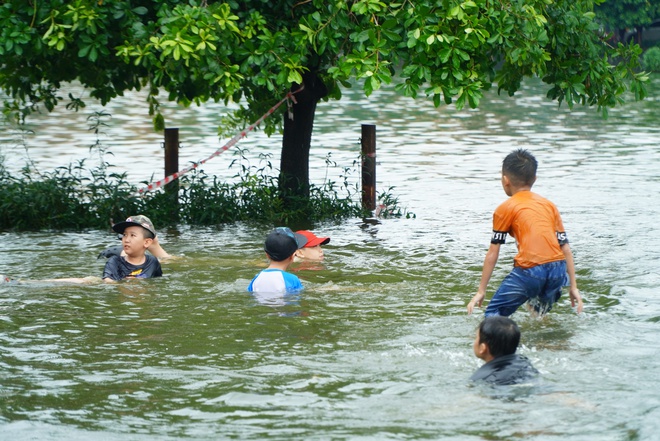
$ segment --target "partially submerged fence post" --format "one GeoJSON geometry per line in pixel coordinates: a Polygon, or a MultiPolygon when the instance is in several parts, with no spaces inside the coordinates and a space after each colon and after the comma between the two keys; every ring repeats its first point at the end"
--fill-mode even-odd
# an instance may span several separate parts
{"type": "Polygon", "coordinates": [[[375,210],[376,206],[376,126],[372,124],[362,124],[361,142],[362,158],[362,205],[363,209],[371,211],[375,210]]]}
{"type": "MultiPolygon", "coordinates": [[[[178,172],[179,168],[179,128],[166,128],[165,131],[164,153],[165,167],[165,177],[166,177],[178,172]]],[[[165,184],[164,189],[165,193],[168,194],[176,210],[171,214],[174,220],[178,219],[178,200],[179,180],[175,178],[172,182],[165,184]]]]}

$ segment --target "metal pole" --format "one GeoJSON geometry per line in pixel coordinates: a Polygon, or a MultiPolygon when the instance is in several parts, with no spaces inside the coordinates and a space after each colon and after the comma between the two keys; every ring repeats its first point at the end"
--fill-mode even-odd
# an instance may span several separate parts
{"type": "Polygon", "coordinates": [[[375,210],[376,206],[376,126],[372,124],[362,124],[361,146],[362,152],[362,205],[363,209],[371,211],[375,210]]]}
{"type": "MultiPolygon", "coordinates": [[[[165,176],[167,177],[179,171],[179,128],[166,128],[165,131],[164,153],[165,167],[165,176]]],[[[164,188],[165,193],[171,197],[175,207],[178,207],[178,200],[179,180],[175,178],[175,180],[165,185],[164,188]]],[[[178,211],[178,209],[173,215],[176,219],[178,211]]]]}

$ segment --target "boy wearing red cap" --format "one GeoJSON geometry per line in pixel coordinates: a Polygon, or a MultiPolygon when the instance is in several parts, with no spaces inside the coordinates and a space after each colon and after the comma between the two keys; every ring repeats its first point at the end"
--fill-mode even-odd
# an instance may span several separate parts
{"type": "Polygon", "coordinates": [[[297,250],[294,254],[296,261],[302,260],[319,261],[324,260],[324,254],[321,245],[324,245],[330,242],[330,237],[318,237],[310,231],[306,230],[300,230],[295,233],[303,236],[307,239],[307,243],[301,248],[297,250]]]}

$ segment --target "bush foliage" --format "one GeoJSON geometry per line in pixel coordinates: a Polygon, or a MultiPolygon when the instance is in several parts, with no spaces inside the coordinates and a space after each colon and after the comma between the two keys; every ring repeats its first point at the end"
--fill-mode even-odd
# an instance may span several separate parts
{"type": "MultiPolygon", "coordinates": [[[[0,156],[0,230],[13,229],[21,230],[106,228],[132,214],[142,213],[157,219],[164,224],[212,225],[240,221],[281,224],[302,220],[312,222],[370,215],[361,208],[361,195],[356,184],[351,183],[352,168],[343,168],[341,184],[327,179],[321,186],[311,185],[309,199],[299,200],[285,206],[279,195],[277,179],[268,157],[262,157],[258,166],[246,165],[245,151],[237,150],[238,159],[229,168],[239,168],[231,182],[224,182],[197,169],[180,178],[178,194],[162,190],[140,194],[137,187],[129,183],[125,173],[110,173],[111,164],[105,163],[93,169],[86,168],[84,160],[46,173],[38,173],[27,164],[17,177],[11,175],[5,167],[0,156]]],[[[380,216],[415,216],[398,208],[398,199],[391,195],[391,188],[379,195],[388,205],[380,216]]],[[[327,167],[338,167],[329,157],[326,161],[327,167]]]]}
{"type": "Polygon", "coordinates": [[[660,49],[659,45],[654,47],[650,48],[643,54],[643,65],[645,70],[650,71],[656,72],[660,72],[660,49]]]}

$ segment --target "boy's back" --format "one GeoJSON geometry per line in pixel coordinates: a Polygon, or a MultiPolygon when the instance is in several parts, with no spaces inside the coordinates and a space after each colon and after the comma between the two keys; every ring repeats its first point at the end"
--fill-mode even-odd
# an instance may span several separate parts
{"type": "Polygon", "coordinates": [[[527,268],[550,262],[564,260],[565,256],[560,247],[562,239],[565,239],[565,232],[561,217],[555,205],[550,201],[531,191],[521,191],[514,194],[496,209],[493,216],[493,238],[500,244],[505,243],[507,233],[516,239],[518,247],[518,253],[514,259],[515,266],[527,268]]]}
{"type": "Polygon", "coordinates": [[[262,271],[256,276],[252,280],[248,287],[248,292],[296,292],[303,289],[302,283],[298,277],[285,271],[278,269],[269,268],[262,271]]]}
{"type": "Polygon", "coordinates": [[[498,357],[480,367],[470,378],[471,381],[479,381],[496,385],[510,385],[522,383],[530,381],[534,379],[538,376],[539,372],[534,368],[529,359],[518,354],[511,354],[498,357]]]}

